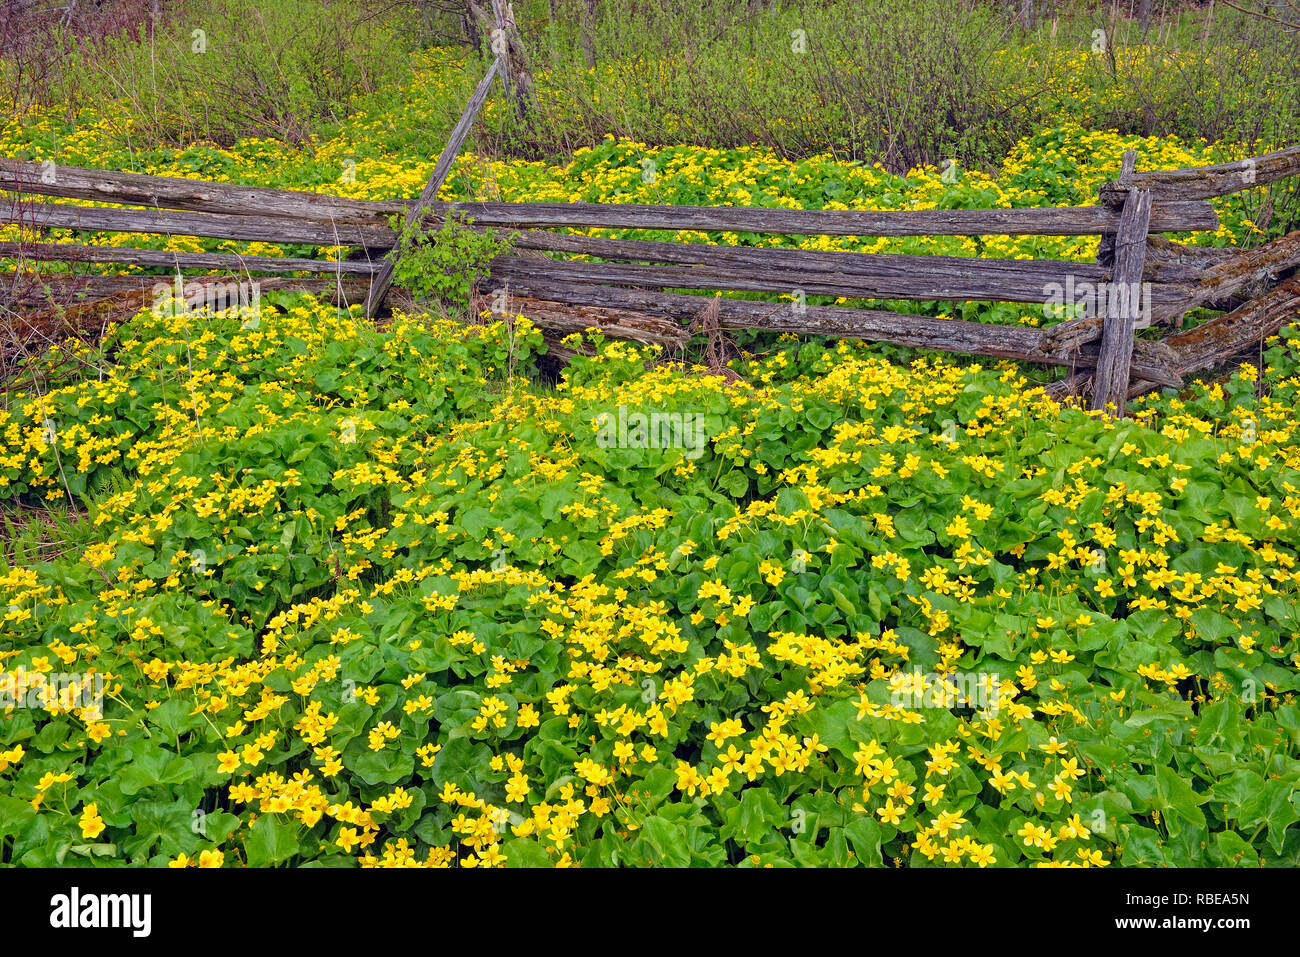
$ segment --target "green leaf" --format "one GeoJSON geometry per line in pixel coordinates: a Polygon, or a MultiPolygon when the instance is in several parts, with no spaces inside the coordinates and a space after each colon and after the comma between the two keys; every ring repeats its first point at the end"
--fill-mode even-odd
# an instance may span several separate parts
{"type": "Polygon", "coordinates": [[[170,803],[141,801],[131,807],[131,835],[122,841],[122,847],[125,853],[137,863],[143,863],[151,853],[155,845],[159,845],[160,852],[170,858],[193,851],[199,843],[197,835],[193,832],[193,808],[183,800],[170,803]]]}
{"type": "Polygon", "coordinates": [[[688,846],[685,827],[657,815],[646,819],[640,835],[633,845],[633,852],[639,856],[644,866],[677,868],[689,866],[691,856],[688,846]]]}
{"type": "Polygon", "coordinates": [[[0,795],[0,838],[17,833],[36,816],[36,812],[27,801],[6,795],[0,795]]]}
{"type": "Polygon", "coordinates": [[[244,842],[248,865],[252,867],[269,867],[282,863],[295,855],[299,849],[299,842],[296,835],[298,825],[277,821],[273,814],[263,814],[253,823],[244,842]]]}
{"type": "Polygon", "coordinates": [[[1253,867],[1258,866],[1258,857],[1253,847],[1243,838],[1234,831],[1222,831],[1215,834],[1215,846],[1220,857],[1219,866],[1230,867],[1253,867]]]}
{"type": "Polygon", "coordinates": [[[767,788],[749,787],[742,792],[738,804],[724,813],[723,836],[733,836],[743,845],[753,844],[761,840],[784,822],[785,813],[782,806],[767,788]]]}
{"type": "Polygon", "coordinates": [[[1200,794],[1193,790],[1174,769],[1166,766],[1157,766],[1155,770],[1155,806],[1164,812],[1172,812],[1199,828],[1204,828],[1206,821],[1200,806],[1209,799],[1207,795],[1200,794]]]}
{"type": "Polygon", "coordinates": [[[879,824],[870,817],[859,816],[844,827],[844,832],[853,848],[856,859],[864,866],[877,867],[885,867],[881,850],[881,832],[879,824]]]}
{"type": "Polygon", "coordinates": [[[502,849],[511,867],[530,868],[546,868],[551,867],[553,863],[548,856],[544,847],[532,839],[514,839],[503,844],[502,849]]]}

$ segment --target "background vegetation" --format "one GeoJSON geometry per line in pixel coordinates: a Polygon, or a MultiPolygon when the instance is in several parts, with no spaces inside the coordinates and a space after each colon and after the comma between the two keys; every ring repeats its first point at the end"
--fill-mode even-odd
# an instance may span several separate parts
{"type": "MultiPolygon", "coordinates": [[[[527,118],[502,111],[479,130],[476,149],[491,155],[554,159],[614,135],[657,144],[766,145],[791,158],[830,150],[840,158],[881,162],[892,171],[954,157],[969,167],[999,162],[1012,142],[1063,116],[1085,117],[1092,128],[1275,144],[1295,129],[1300,103],[1300,32],[1232,8],[1167,2],[1027,4],[1034,14],[979,0],[789,0],[743,3],[715,0],[614,3],[610,0],[520,0],[514,5],[537,95],[527,118]]],[[[122,133],[142,142],[232,141],[257,135],[304,143],[361,109],[400,125],[408,83],[435,62],[441,75],[419,85],[431,102],[423,143],[441,143],[491,52],[473,0],[182,0],[105,0],[70,16],[52,14],[44,2],[11,3],[0,11],[0,59],[4,92],[19,112],[57,103],[68,110],[111,102],[121,107],[122,133]]]]}

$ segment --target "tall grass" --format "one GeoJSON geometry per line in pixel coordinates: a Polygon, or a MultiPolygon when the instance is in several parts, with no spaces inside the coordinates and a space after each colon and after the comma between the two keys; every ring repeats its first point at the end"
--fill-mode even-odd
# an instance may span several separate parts
{"type": "Polygon", "coordinates": [[[1079,4],[1026,32],[1001,4],[978,0],[902,0],[754,3],[725,0],[666,0],[658,4],[590,4],[585,0],[554,0],[555,15],[536,1],[523,8],[534,18],[523,22],[540,97],[533,117],[525,127],[505,119],[483,137],[490,150],[531,155],[563,154],[611,135],[653,143],[691,142],[706,145],[764,144],[789,157],[825,151],[898,169],[953,157],[968,165],[987,165],[1005,155],[1008,144],[1041,126],[1068,118],[1089,127],[1135,133],[1274,143],[1295,141],[1300,122],[1300,36],[1226,7],[1213,15],[1157,3],[1146,30],[1119,5],[1079,4]]]}
{"type": "MultiPolygon", "coordinates": [[[[1108,7],[1072,16],[1059,24],[1058,37],[1066,47],[1072,44],[1092,51],[1101,31],[1105,53],[1081,60],[1077,78],[1085,87],[1085,97],[1063,102],[1062,107],[1088,107],[1087,124],[1142,135],[1173,135],[1250,143],[1295,141],[1300,123],[1300,33],[1221,5],[1213,12],[1177,10],[1143,30],[1138,20],[1111,16],[1108,7]]],[[[1049,44],[1041,34],[1033,46],[1041,53],[1049,44]]]]}
{"type": "Polygon", "coordinates": [[[548,19],[546,30],[531,37],[530,50],[543,94],[530,129],[503,131],[503,149],[511,136],[524,148],[569,150],[615,134],[649,142],[692,142],[707,145],[764,144],[789,157],[830,150],[847,158],[879,160],[894,168],[954,155],[996,155],[1008,141],[1008,118],[1027,98],[1015,90],[1025,71],[997,51],[1014,39],[1010,26],[977,3],[960,0],[892,0],[775,6],[702,0],[649,6],[603,5],[587,25],[548,19]]]}
{"type": "Polygon", "coordinates": [[[116,104],[123,131],[149,142],[184,142],[202,139],[224,144],[249,136],[271,137],[293,143],[305,142],[317,127],[344,118],[354,96],[379,89],[407,74],[404,39],[384,17],[371,12],[358,0],[186,0],[168,7],[168,15],[147,31],[120,31],[92,41],[64,29],[50,37],[61,49],[60,91],[71,103],[116,104]]]}
{"type": "MultiPolygon", "coordinates": [[[[651,144],[765,145],[790,158],[825,152],[898,170],[952,158],[967,167],[999,163],[1011,143],[1039,128],[1069,119],[1091,128],[1270,144],[1295,142],[1300,124],[1300,35],[1220,5],[1215,15],[1158,0],[1146,30],[1118,4],[1061,3],[1059,15],[1026,31],[998,0],[518,0],[514,4],[536,82],[536,102],[526,120],[499,109],[480,120],[472,147],[485,154],[556,158],[615,135],[651,144]]],[[[482,69],[488,46],[467,27],[462,3],[446,0],[177,0],[155,27],[134,29],[121,11],[109,27],[51,28],[47,19],[32,36],[0,37],[0,75],[26,89],[11,102],[114,103],[125,136],[158,144],[262,136],[303,144],[330,125],[363,109],[391,147],[428,154],[442,143],[482,69]],[[465,36],[460,63],[435,76],[412,73],[411,58],[420,45],[465,36]],[[420,129],[409,121],[413,99],[419,99],[420,129]]],[[[104,7],[140,8],[141,0],[104,0],[104,7]]]]}

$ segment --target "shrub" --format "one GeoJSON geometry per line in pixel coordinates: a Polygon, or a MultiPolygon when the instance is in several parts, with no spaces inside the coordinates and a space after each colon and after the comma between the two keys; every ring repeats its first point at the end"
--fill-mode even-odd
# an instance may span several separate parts
{"type": "Polygon", "coordinates": [[[486,274],[488,263],[508,248],[508,242],[491,232],[477,231],[469,228],[470,222],[448,217],[438,232],[430,232],[415,224],[404,224],[400,228],[394,279],[397,284],[409,288],[417,300],[436,298],[458,307],[467,307],[472,297],[475,282],[486,274]]]}
{"type": "Polygon", "coordinates": [[[93,47],[83,44],[75,51],[75,69],[83,74],[80,93],[89,101],[118,101],[128,108],[120,122],[135,135],[156,142],[208,139],[225,145],[245,136],[271,137],[294,143],[304,143],[321,123],[338,121],[349,114],[351,97],[393,81],[406,62],[393,51],[401,48],[382,19],[365,15],[351,0],[258,0],[195,0],[184,5],[147,43],[125,34],[93,47]]]}

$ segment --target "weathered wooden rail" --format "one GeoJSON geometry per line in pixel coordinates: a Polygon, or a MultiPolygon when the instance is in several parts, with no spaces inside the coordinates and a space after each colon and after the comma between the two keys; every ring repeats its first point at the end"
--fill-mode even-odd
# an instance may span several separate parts
{"type": "MultiPolygon", "coordinates": [[[[589,204],[436,202],[437,194],[477,106],[472,102],[424,192],[416,201],[363,201],[312,193],[0,160],[0,223],[27,226],[41,241],[0,243],[0,257],[26,273],[50,263],[109,263],[185,274],[218,272],[209,282],[272,274],[279,288],[300,287],[377,310],[391,278],[390,252],[398,239],[391,222],[404,220],[432,230],[452,216],[470,218],[476,228],[509,230],[513,250],[492,262],[485,290],[504,289],[520,311],[554,334],[598,326],[610,335],[669,345],[682,345],[703,308],[715,308],[719,327],[833,336],[1056,365],[1069,370],[1049,393],[1088,392],[1093,408],[1120,411],[1136,389],[1182,385],[1183,378],[1227,358],[1294,315],[1300,233],[1246,252],[1187,247],[1157,235],[1215,229],[1219,219],[1206,199],[1300,173],[1300,146],[1235,164],[1164,172],[1137,172],[1130,154],[1117,181],[1102,188],[1098,206],[984,210],[863,211],[589,204]],[[562,231],[588,227],[739,234],[874,236],[1098,235],[1101,240],[1097,263],[843,252],[591,237],[562,231]],[[878,310],[804,304],[806,296],[885,300],[998,301],[1045,305],[1072,288],[1080,315],[1050,328],[1012,327],[878,310]],[[50,231],[90,234],[127,233],[199,237],[313,247],[317,255],[251,256],[215,252],[195,253],[48,241],[50,231]],[[1232,310],[1202,327],[1157,341],[1134,335],[1149,324],[1173,322],[1197,305],[1232,310]],[[770,303],[690,294],[685,291],[770,293],[793,301],[770,303]],[[322,250],[352,249],[347,258],[318,258],[322,250]],[[106,206],[48,202],[48,198],[115,204],[106,206]]],[[[94,297],[159,282],[159,274],[81,277],[46,270],[45,286],[94,297]]]]}
{"type": "MultiPolygon", "coordinates": [[[[1105,206],[968,210],[864,211],[573,203],[429,202],[426,212],[435,219],[452,213],[471,219],[481,227],[531,229],[590,227],[855,236],[980,235],[1094,235],[1116,231],[1120,212],[1105,206]]],[[[388,217],[409,212],[413,202],[356,200],[315,193],[67,167],[50,168],[27,162],[0,159],[0,190],[166,210],[251,216],[261,221],[285,219],[371,226],[391,233],[388,217]]],[[[1218,219],[1207,203],[1174,201],[1153,207],[1153,232],[1177,232],[1217,228],[1218,219]]]]}

